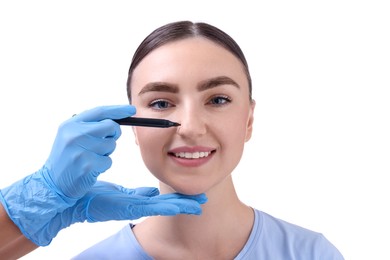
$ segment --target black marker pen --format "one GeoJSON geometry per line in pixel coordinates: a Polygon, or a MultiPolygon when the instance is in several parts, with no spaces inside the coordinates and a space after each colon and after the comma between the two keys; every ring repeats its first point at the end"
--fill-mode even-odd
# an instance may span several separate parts
{"type": "Polygon", "coordinates": [[[146,127],[152,127],[165,128],[179,126],[181,124],[164,119],[149,118],[131,117],[126,117],[128,118],[116,119],[112,120],[114,121],[121,125],[141,126],[146,127]]]}

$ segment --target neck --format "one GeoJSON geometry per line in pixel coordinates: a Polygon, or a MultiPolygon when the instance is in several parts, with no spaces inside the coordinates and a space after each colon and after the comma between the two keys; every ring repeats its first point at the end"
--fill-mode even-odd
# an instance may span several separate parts
{"type": "Polygon", "coordinates": [[[242,248],[248,239],[253,223],[254,214],[252,209],[241,202],[236,193],[230,177],[224,184],[214,188],[207,193],[208,202],[202,206],[202,213],[200,216],[184,215],[180,215],[172,217],[150,217],[134,228],[134,233],[141,244],[146,250],[155,252],[156,244],[150,242],[150,239],[167,242],[177,249],[188,249],[189,255],[195,252],[201,252],[209,256],[218,254],[221,252],[235,256],[242,248]]]}

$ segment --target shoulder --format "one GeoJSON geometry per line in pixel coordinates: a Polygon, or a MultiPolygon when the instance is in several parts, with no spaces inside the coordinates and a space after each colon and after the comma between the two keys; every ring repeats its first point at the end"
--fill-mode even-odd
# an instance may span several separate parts
{"type": "Polygon", "coordinates": [[[321,236],[321,234],[317,232],[308,229],[286,221],[270,215],[262,211],[256,210],[257,214],[262,221],[263,235],[270,236],[278,236],[282,235],[284,237],[296,240],[314,240],[321,236]]]}
{"type": "Polygon", "coordinates": [[[297,225],[288,222],[272,216],[259,210],[255,210],[255,222],[250,239],[248,241],[248,247],[251,243],[251,250],[257,258],[255,259],[262,259],[272,256],[273,259],[331,259],[338,260],[344,259],[339,251],[331,242],[327,240],[323,234],[319,233],[297,225]]]}
{"type": "Polygon", "coordinates": [[[151,259],[144,251],[137,241],[132,231],[132,224],[126,226],[118,232],[96,244],[82,252],[78,255],[71,259],[83,260],[82,259],[122,259],[138,259],[147,260],[151,259]]]}

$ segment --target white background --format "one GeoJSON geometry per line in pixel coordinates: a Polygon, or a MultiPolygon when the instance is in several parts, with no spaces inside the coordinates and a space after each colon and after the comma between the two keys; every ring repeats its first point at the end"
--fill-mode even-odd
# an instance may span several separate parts
{"type": "MultiPolygon", "coordinates": [[[[0,58],[1,168],[0,187],[4,187],[41,167],[49,154],[59,124],[74,114],[96,106],[127,103],[125,85],[128,67],[133,53],[141,40],[155,28],[168,22],[184,19],[209,22],[223,29],[237,40],[247,57],[253,79],[254,97],[257,101],[254,136],[246,147],[242,162],[233,174],[241,199],[248,204],[280,218],[322,233],[342,252],[346,259],[390,259],[389,245],[390,221],[389,203],[390,193],[388,177],[390,170],[390,50],[390,8],[385,1],[261,1],[255,4],[240,4],[236,1],[139,1],[14,1],[0,2],[0,58]]],[[[36,250],[23,259],[67,259],[118,230],[128,222],[124,221],[92,224],[76,224],[62,231],[50,246],[36,250]]],[[[124,127],[122,136],[113,155],[114,165],[100,178],[131,187],[157,185],[156,181],[144,167],[133,138],[131,129],[124,127]]]]}

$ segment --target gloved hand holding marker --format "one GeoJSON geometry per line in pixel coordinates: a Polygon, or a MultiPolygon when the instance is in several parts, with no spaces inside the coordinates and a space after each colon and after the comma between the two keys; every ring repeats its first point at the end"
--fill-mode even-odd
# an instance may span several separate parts
{"type": "Polygon", "coordinates": [[[76,115],[61,124],[59,128],[49,157],[41,169],[6,188],[0,190],[0,200],[12,221],[17,225],[23,234],[37,245],[42,246],[48,245],[60,230],[74,223],[87,221],[92,222],[114,220],[131,220],[146,216],[155,215],[200,214],[201,210],[200,204],[205,203],[207,199],[204,194],[192,196],[187,196],[179,194],[169,194],[159,195],[158,188],[146,188],[128,189],[112,183],[97,181],[98,176],[111,167],[112,163],[110,156],[115,149],[117,140],[121,135],[120,125],[128,125],[158,127],[165,127],[178,126],[179,124],[167,120],[157,119],[132,118],[136,111],[135,107],[130,105],[97,107],[76,115]]]}

